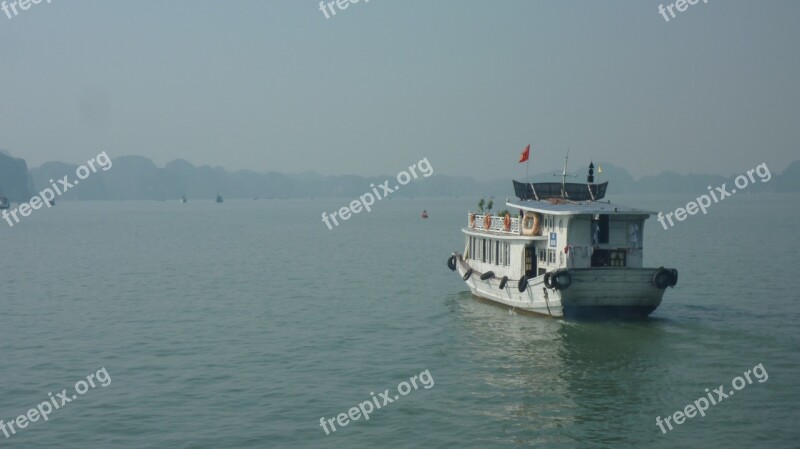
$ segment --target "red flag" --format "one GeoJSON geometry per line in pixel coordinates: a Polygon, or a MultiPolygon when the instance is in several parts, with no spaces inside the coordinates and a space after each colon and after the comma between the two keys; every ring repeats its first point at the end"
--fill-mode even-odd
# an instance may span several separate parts
{"type": "Polygon", "coordinates": [[[528,161],[530,150],[530,143],[522,153],[519,162],[520,163],[528,161]]]}

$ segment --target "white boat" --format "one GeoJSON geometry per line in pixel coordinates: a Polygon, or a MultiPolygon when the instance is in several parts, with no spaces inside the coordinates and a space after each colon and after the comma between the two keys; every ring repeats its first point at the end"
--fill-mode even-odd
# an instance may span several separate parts
{"type": "Polygon", "coordinates": [[[643,267],[643,223],[653,212],[603,202],[608,183],[594,184],[593,165],[590,165],[587,183],[529,183],[513,182],[518,200],[507,200],[506,205],[518,211],[517,215],[493,216],[488,213],[468,213],[468,224],[462,231],[466,237],[466,246],[463,254],[455,253],[448,259],[448,266],[463,278],[473,295],[520,310],[551,316],[577,319],[600,317],[646,317],[661,304],[665,289],[677,285],[678,273],[676,269],[643,267]]]}

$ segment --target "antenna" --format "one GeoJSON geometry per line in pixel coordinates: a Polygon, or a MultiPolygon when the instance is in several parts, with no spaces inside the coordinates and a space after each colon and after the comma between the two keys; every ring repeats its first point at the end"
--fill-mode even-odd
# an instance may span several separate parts
{"type": "Polygon", "coordinates": [[[577,177],[577,174],[571,173],[567,173],[568,159],[569,151],[569,147],[565,158],[564,168],[561,174],[554,174],[554,176],[562,176],[561,196],[564,198],[568,198],[565,187],[566,181],[566,177],[569,176],[573,177],[577,177]]]}

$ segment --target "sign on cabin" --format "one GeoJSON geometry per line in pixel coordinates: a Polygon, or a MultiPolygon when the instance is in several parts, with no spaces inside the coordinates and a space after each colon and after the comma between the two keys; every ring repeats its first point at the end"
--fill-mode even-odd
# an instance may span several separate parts
{"type": "Polygon", "coordinates": [[[549,247],[556,248],[557,246],[557,233],[553,232],[550,233],[549,247]]]}

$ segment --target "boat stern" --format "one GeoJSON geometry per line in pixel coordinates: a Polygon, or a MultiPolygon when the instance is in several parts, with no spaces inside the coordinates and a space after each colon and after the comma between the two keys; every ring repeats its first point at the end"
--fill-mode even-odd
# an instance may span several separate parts
{"type": "Polygon", "coordinates": [[[565,318],[580,319],[605,318],[645,318],[660,305],[666,288],[677,285],[677,269],[659,268],[594,268],[565,270],[570,274],[571,281],[569,286],[561,290],[562,307],[565,318]]]}

